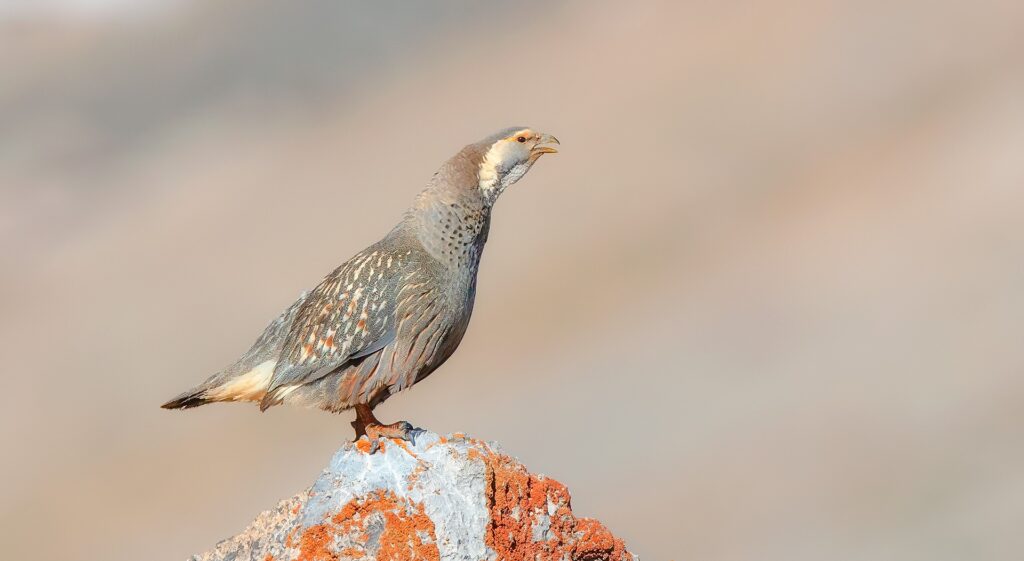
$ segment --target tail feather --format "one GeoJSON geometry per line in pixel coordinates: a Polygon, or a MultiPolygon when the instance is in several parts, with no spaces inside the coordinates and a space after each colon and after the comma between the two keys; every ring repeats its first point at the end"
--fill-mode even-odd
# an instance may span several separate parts
{"type": "Polygon", "coordinates": [[[183,393],[160,406],[166,409],[185,409],[207,404],[211,401],[203,396],[206,390],[190,391],[183,393]]]}
{"type": "Polygon", "coordinates": [[[211,377],[206,381],[162,405],[166,409],[187,409],[214,402],[239,401],[252,401],[261,402],[270,383],[276,362],[272,359],[253,366],[243,363],[237,364],[211,377]]]}
{"type": "Polygon", "coordinates": [[[182,394],[160,406],[165,409],[185,409],[197,407],[214,401],[205,397],[206,390],[204,389],[194,389],[182,394]]]}

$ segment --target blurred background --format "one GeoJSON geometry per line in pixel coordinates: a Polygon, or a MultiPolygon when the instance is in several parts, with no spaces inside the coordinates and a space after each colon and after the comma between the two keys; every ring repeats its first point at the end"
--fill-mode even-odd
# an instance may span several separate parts
{"type": "Polygon", "coordinates": [[[505,126],[523,124],[557,135],[564,145],[503,197],[495,212],[473,324],[458,353],[428,381],[384,404],[379,416],[495,441],[528,465],[569,485],[577,514],[599,518],[647,560],[1010,560],[1024,549],[1024,2],[743,0],[739,1],[383,2],[232,0],[5,0],[0,6],[0,337],[4,390],[0,396],[0,532],[7,557],[33,559],[181,559],[243,529],[257,513],[308,485],[351,432],[348,415],[222,404],[179,414],[157,406],[233,360],[288,303],[346,258],[387,232],[440,163],[463,146],[505,126]]]}

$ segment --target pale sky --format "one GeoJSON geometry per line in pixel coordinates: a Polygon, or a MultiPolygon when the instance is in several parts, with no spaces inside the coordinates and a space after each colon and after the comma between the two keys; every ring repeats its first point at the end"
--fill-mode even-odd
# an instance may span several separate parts
{"type": "Polygon", "coordinates": [[[0,18],[5,19],[12,18],[49,16],[108,19],[113,18],[130,18],[151,15],[177,4],[182,4],[185,0],[0,0],[0,18]]]}

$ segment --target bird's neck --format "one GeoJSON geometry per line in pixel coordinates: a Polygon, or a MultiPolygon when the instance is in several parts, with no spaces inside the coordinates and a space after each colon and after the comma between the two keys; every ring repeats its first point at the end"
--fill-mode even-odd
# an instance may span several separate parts
{"type": "Polygon", "coordinates": [[[427,188],[419,197],[407,216],[420,242],[429,254],[442,263],[454,269],[476,269],[488,234],[491,212],[491,207],[480,197],[448,190],[427,188]]]}

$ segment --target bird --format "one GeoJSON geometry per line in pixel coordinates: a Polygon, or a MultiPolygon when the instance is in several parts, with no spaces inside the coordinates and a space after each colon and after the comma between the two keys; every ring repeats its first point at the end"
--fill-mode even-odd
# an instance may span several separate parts
{"type": "Polygon", "coordinates": [[[543,155],[558,152],[551,144],[561,144],[554,136],[525,127],[510,127],[466,146],[442,164],[390,233],[345,261],[278,315],[239,359],[198,385],[162,405],[166,409],[187,409],[215,402],[255,402],[262,411],[282,403],[338,413],[355,408],[356,419],[351,422],[357,440],[364,436],[375,444],[381,438],[413,439],[418,430],[408,420],[385,424],[375,417],[372,410],[391,396],[425,379],[450,357],[462,341],[473,311],[482,251],[487,240],[494,204],[506,189],[521,179],[543,155]]]}

